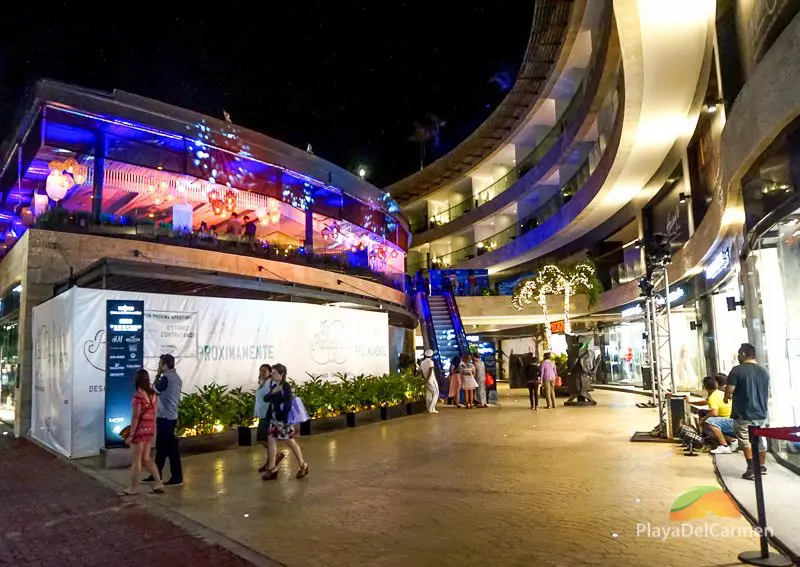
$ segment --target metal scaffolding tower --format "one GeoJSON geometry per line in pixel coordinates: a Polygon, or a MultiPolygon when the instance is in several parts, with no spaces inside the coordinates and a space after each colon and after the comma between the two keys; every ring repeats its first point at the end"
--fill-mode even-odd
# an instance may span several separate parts
{"type": "Polygon", "coordinates": [[[652,359],[653,385],[654,392],[659,412],[659,423],[652,434],[662,437],[668,437],[671,430],[669,422],[668,392],[676,392],[670,326],[670,291],[667,265],[659,266],[659,272],[652,283],[654,289],[663,286],[663,299],[653,292],[646,300],[646,319],[648,326],[648,337],[649,355],[652,359]]]}

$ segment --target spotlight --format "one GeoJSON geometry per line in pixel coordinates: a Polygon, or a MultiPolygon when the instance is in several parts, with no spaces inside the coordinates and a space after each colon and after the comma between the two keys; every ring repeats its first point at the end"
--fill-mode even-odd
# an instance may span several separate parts
{"type": "Polygon", "coordinates": [[[679,203],[681,204],[685,204],[688,200],[690,197],[685,194],[686,193],[680,192],[679,195],[679,203]]]}
{"type": "Polygon", "coordinates": [[[716,113],[717,109],[717,103],[713,101],[711,101],[706,103],[705,107],[705,111],[710,114],[716,113]]]}

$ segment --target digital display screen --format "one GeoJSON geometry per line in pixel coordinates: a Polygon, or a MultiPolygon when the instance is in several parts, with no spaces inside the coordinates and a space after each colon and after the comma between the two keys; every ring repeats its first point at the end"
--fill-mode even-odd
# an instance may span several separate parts
{"type": "Polygon", "coordinates": [[[135,392],[134,379],[135,372],[143,367],[144,309],[144,301],[106,300],[106,355],[105,414],[105,441],[107,447],[124,446],[124,440],[119,434],[127,426],[131,425],[132,399],[135,392]]]}

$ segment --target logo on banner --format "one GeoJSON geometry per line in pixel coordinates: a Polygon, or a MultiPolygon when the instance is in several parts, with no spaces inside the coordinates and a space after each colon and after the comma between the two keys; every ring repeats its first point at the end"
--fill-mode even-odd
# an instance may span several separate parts
{"type": "Polygon", "coordinates": [[[350,349],[347,343],[347,335],[345,326],[340,320],[328,321],[326,320],[321,323],[319,332],[315,334],[309,344],[309,351],[312,358],[317,364],[323,365],[332,363],[343,364],[347,359],[350,353],[350,349]]]}

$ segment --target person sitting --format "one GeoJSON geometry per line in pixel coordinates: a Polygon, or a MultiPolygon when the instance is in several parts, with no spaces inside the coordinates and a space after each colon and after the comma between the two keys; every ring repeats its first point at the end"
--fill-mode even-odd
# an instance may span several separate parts
{"type": "Polygon", "coordinates": [[[206,221],[202,221],[199,228],[198,233],[198,235],[201,240],[205,240],[210,238],[208,225],[207,225],[206,221]]]}
{"type": "Polygon", "coordinates": [[[703,387],[708,393],[708,411],[700,419],[700,425],[703,431],[707,432],[718,442],[719,446],[711,451],[714,454],[728,454],[736,451],[738,443],[735,439],[735,433],[734,424],[731,418],[732,404],[724,402],[724,376],[719,375],[715,378],[707,377],[703,379],[703,387]]]}

